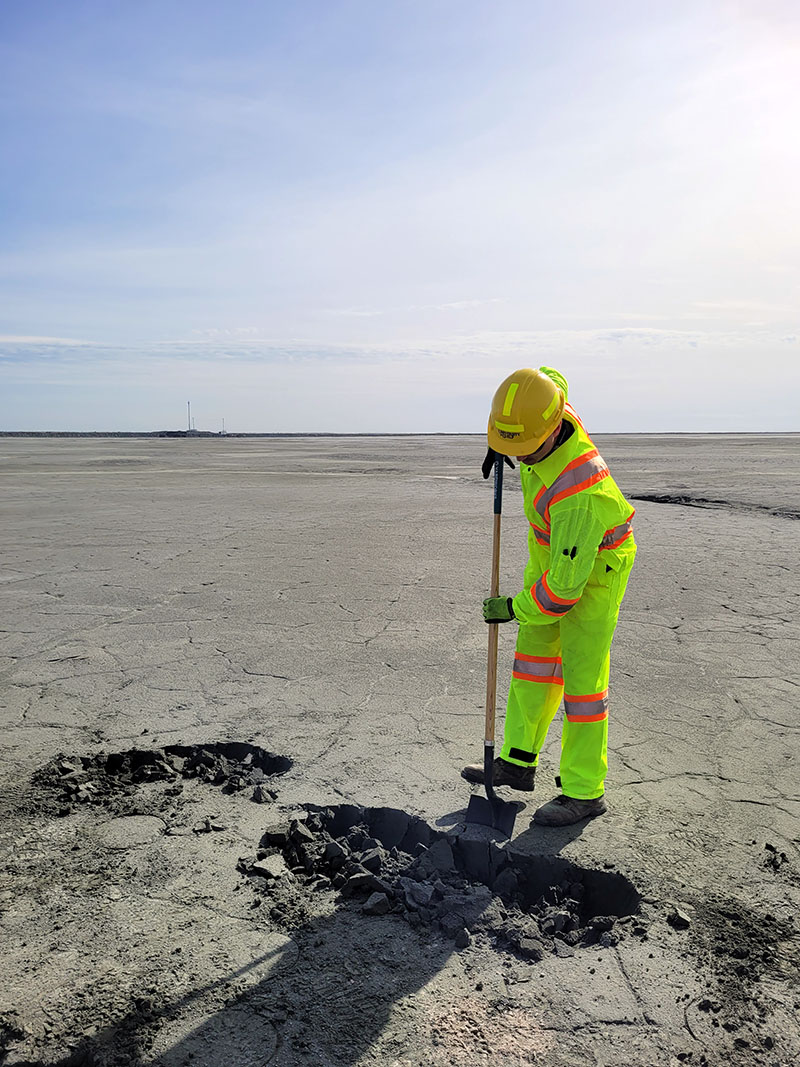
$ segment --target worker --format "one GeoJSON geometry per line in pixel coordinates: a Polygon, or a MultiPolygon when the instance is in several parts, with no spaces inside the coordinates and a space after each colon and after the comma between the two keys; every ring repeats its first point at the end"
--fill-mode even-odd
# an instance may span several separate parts
{"type": "MultiPolygon", "coordinates": [[[[561,793],[535,811],[534,822],[547,826],[565,826],[607,811],[603,785],[607,772],[608,703],[610,648],[636,549],[632,528],[633,509],[628,505],[574,409],[567,402],[568,383],[558,371],[546,367],[516,371],[501,384],[493,398],[488,429],[489,451],[483,466],[484,478],[489,476],[498,453],[510,465],[512,455],[519,461],[525,514],[529,524],[529,557],[521,593],[492,597],[483,601],[483,616],[487,623],[520,623],[506,711],[503,747],[493,766],[493,784],[532,792],[539,758],[549,727],[564,697],[560,775],[555,779],[561,793]]],[[[466,766],[461,775],[471,782],[484,783],[483,764],[466,766]]]]}

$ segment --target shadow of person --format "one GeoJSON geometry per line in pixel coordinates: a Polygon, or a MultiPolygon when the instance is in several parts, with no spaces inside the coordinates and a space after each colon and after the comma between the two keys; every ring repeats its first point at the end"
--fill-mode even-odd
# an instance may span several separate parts
{"type": "Polygon", "coordinates": [[[277,1063],[282,1067],[350,1067],[384,1040],[395,1056],[401,1055],[405,1044],[419,1045],[414,1014],[395,1011],[405,998],[419,990],[444,968],[454,951],[454,944],[430,927],[413,928],[401,915],[372,916],[363,914],[360,902],[351,901],[290,931],[285,945],[181,998],[158,1006],[149,1014],[134,1009],[82,1043],[52,1067],[254,1067],[277,1063]]]}
{"type": "Polygon", "coordinates": [[[567,846],[581,836],[594,820],[587,818],[571,825],[561,827],[541,826],[531,821],[529,826],[516,835],[508,847],[513,853],[529,856],[555,856],[562,852],[567,846]]]}
{"type": "MultiPolygon", "coordinates": [[[[516,852],[525,855],[557,855],[570,843],[578,838],[593,820],[585,819],[578,823],[562,827],[538,826],[532,819],[532,810],[528,813],[529,804],[515,799],[511,801],[517,810],[515,828],[516,833],[510,840],[499,834],[495,834],[495,840],[511,852],[516,852]],[[529,825],[525,825],[525,818],[529,819],[529,825]]],[[[435,822],[436,827],[447,828],[451,832],[462,834],[467,830],[466,816],[467,807],[440,816],[435,822]]]]}

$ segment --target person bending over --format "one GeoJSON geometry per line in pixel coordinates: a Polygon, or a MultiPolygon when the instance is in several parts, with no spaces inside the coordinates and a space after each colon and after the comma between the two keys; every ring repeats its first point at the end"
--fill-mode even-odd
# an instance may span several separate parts
{"type": "MultiPolygon", "coordinates": [[[[489,451],[483,465],[484,478],[491,472],[496,454],[518,458],[525,511],[529,524],[529,559],[525,569],[524,589],[515,596],[500,596],[483,600],[483,615],[487,623],[519,622],[519,627],[505,718],[504,745],[494,763],[494,784],[530,791],[549,726],[564,699],[560,771],[555,783],[563,792],[534,812],[536,824],[560,827],[605,813],[604,783],[607,772],[608,696],[611,642],[636,551],[632,528],[634,510],[624,498],[578,416],[567,402],[567,380],[554,368],[520,369],[504,380],[493,397],[488,429],[489,451]]],[[[470,782],[484,783],[483,764],[465,766],[461,775],[470,782]]]]}

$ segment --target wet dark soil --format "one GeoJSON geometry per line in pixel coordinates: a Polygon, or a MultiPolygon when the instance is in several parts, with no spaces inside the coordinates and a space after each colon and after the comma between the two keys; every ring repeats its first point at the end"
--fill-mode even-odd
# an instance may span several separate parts
{"type": "Polygon", "coordinates": [[[155,782],[176,782],[180,779],[195,779],[221,787],[224,792],[233,793],[250,790],[252,799],[258,802],[269,802],[278,798],[270,779],[287,772],[293,764],[289,758],[271,753],[261,747],[241,742],[219,742],[200,745],[171,745],[156,749],[133,749],[120,752],[81,756],[60,754],[35,773],[32,780],[41,810],[54,809],[58,815],[69,815],[77,804],[109,804],[122,795],[132,795],[141,784],[155,782]]]}
{"type": "Polygon", "coordinates": [[[622,919],[630,929],[646,933],[639,911],[640,894],[629,880],[617,872],[582,869],[563,859],[519,857],[483,837],[437,832],[422,820],[396,809],[346,805],[330,808],[306,807],[306,818],[274,823],[265,831],[258,854],[240,859],[239,867],[269,900],[270,919],[287,929],[304,920],[307,893],[334,890],[341,905],[356,908],[366,915],[396,915],[425,934],[441,934],[465,949],[477,934],[489,939],[493,947],[535,962],[546,953],[571,956],[577,946],[598,945],[609,947],[618,942],[622,919]]]}

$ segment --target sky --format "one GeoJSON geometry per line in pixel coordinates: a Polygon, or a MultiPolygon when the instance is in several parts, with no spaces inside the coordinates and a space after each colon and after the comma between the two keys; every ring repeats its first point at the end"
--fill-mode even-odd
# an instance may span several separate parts
{"type": "Polygon", "coordinates": [[[494,388],[517,367],[553,365],[570,379],[570,400],[593,432],[800,431],[800,7],[795,0],[669,0],[280,0],[2,0],[0,24],[0,430],[142,431],[185,428],[189,400],[197,430],[240,432],[483,432],[494,388]]]}

